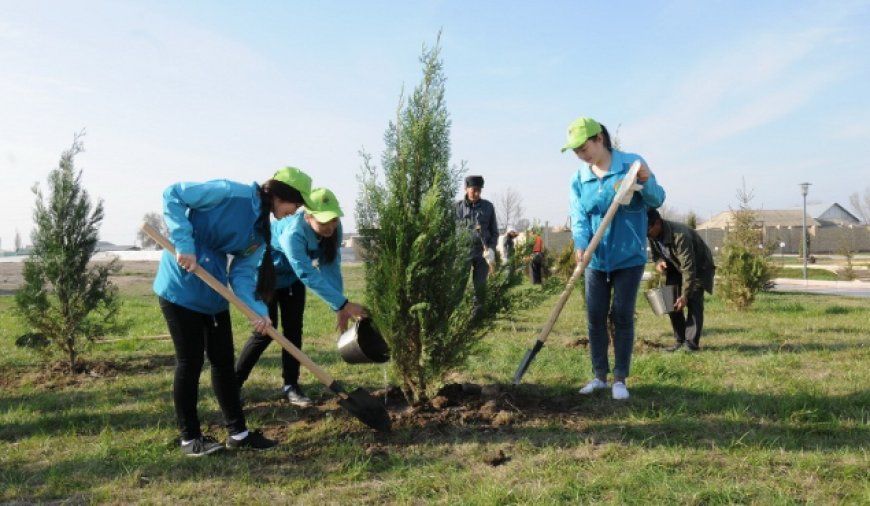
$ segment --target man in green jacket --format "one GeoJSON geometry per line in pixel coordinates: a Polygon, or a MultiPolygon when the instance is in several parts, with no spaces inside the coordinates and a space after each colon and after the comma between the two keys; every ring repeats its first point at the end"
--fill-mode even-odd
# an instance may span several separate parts
{"type": "Polygon", "coordinates": [[[648,237],[653,260],[657,271],[666,275],[666,284],[679,286],[679,292],[673,310],[669,315],[674,332],[675,344],[667,351],[675,351],[685,345],[691,351],[698,351],[703,325],[704,303],[704,290],[712,294],[715,271],[715,267],[710,249],[696,231],[681,223],[663,220],[656,209],[648,209],[648,237]],[[687,308],[687,317],[682,311],[687,308]]]}

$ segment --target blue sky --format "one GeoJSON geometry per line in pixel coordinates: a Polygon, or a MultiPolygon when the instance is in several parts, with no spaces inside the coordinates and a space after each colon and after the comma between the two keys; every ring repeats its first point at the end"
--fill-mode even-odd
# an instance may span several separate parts
{"type": "Polygon", "coordinates": [[[744,180],[759,209],[795,208],[801,204],[798,182],[812,181],[809,202],[848,204],[849,195],[870,186],[870,1],[707,1],[541,2],[485,1],[373,2],[14,1],[0,0],[0,247],[11,249],[16,229],[28,244],[34,199],[30,187],[41,184],[77,131],[86,128],[85,151],[76,159],[89,193],[104,200],[106,215],[100,236],[115,243],[132,243],[143,214],[161,209],[161,191],[172,182],[227,178],[245,182],[262,181],[283,165],[296,165],[312,175],[315,185],[333,188],[347,213],[346,229],[353,230],[361,148],[380,159],[385,128],[394,115],[403,84],[408,91],[420,81],[420,50],[442,30],[442,51],[447,79],[447,106],[452,118],[452,158],[487,178],[483,197],[494,200],[510,187],[521,196],[526,218],[564,224],[568,210],[568,180],[579,165],[572,153],[560,154],[567,125],[580,114],[595,117],[617,134],[625,150],[643,155],[667,192],[667,207],[705,217],[737,205],[736,192],[744,180]]]}

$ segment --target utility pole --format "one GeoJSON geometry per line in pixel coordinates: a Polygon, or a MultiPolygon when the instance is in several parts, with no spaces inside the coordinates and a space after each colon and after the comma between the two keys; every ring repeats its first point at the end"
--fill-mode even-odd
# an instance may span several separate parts
{"type": "Polygon", "coordinates": [[[802,217],[803,225],[803,277],[806,285],[808,279],[807,263],[808,259],[808,242],[806,216],[806,198],[808,193],[808,189],[811,184],[812,183],[806,182],[800,184],[802,197],[803,197],[803,213],[802,217]]]}

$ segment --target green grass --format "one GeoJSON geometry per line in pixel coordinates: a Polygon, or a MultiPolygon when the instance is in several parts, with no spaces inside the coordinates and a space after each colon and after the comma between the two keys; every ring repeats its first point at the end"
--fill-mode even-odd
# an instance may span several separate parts
{"type": "MultiPolygon", "coordinates": [[[[246,386],[248,424],[281,436],[282,445],[271,453],[222,453],[199,459],[184,458],[178,450],[171,398],[173,353],[171,341],[140,338],[167,333],[155,299],[145,290],[130,289],[124,299],[124,313],[132,321],[128,339],[90,346],[84,358],[113,362],[118,368],[114,376],[69,378],[44,372],[44,353],[16,347],[13,340],[26,330],[11,316],[12,298],[0,297],[0,443],[0,502],[268,504],[870,504],[870,308],[866,299],[786,293],[762,293],[751,310],[738,313],[726,309],[716,297],[708,298],[702,353],[663,353],[657,346],[671,340],[668,319],[654,317],[644,300],[638,300],[637,340],[629,385],[633,398],[620,404],[604,394],[584,399],[575,391],[591,374],[587,349],[572,344],[586,335],[581,297],[573,296],[517,392],[565,403],[546,417],[526,417],[507,427],[452,425],[398,429],[387,435],[373,433],[338,410],[309,421],[275,397],[281,381],[279,347],[270,346],[246,386]],[[501,449],[511,460],[497,468],[485,464],[483,458],[501,449]]],[[[450,380],[506,384],[556,301],[555,295],[542,306],[497,323],[480,353],[450,380]]],[[[308,297],[304,350],[319,364],[346,383],[373,390],[398,381],[382,366],[344,364],[335,352],[334,316],[316,296],[308,297]]],[[[223,440],[220,415],[206,370],[201,379],[199,411],[206,432],[223,440]]],[[[323,403],[332,398],[309,373],[303,372],[303,386],[323,403]]],[[[361,268],[350,268],[345,279],[353,297],[362,295],[361,268]]],[[[250,332],[240,313],[233,313],[237,351],[250,332]]]]}
{"type": "MultiPolygon", "coordinates": [[[[836,273],[825,269],[809,268],[807,270],[807,278],[811,280],[826,280],[835,281],[839,279],[839,277],[836,273]]],[[[803,279],[803,268],[787,267],[778,269],[777,273],[777,277],[795,279],[803,279]]]]}

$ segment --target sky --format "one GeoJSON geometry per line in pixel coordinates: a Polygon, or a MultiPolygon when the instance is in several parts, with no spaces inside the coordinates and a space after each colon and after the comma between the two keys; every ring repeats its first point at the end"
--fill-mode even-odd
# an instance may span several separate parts
{"type": "Polygon", "coordinates": [[[848,204],[850,195],[870,185],[870,1],[743,1],[457,1],[254,1],[250,2],[139,0],[28,1],[0,0],[0,249],[12,249],[16,232],[29,245],[36,184],[45,190],[47,175],[81,130],[85,151],[74,160],[90,197],[104,201],[101,240],[132,245],[144,214],[162,210],[161,192],[171,183],[225,178],[246,183],[268,179],[280,166],[293,165],[311,174],[315,185],[332,188],[346,212],[345,230],[354,230],[362,150],[380,162],[385,129],[395,116],[402,90],[411,91],[421,80],[421,48],[433,45],[440,30],[451,132],[452,163],[466,162],[470,173],[486,177],[483,197],[496,202],[511,189],[521,197],[525,219],[558,226],[567,222],[570,178],[581,164],[571,152],[561,153],[568,124],[578,116],[591,116],[606,125],[625,151],[642,155],[665,190],[668,210],[695,213],[701,221],[738,204],[737,189],[752,191],[754,208],[784,209],[801,207],[800,182],[811,182],[807,204],[848,204]]]}

